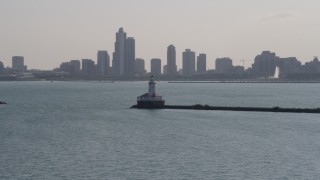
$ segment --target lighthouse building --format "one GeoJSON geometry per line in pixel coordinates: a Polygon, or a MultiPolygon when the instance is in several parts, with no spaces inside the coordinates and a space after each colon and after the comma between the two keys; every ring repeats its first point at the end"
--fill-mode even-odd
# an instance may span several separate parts
{"type": "Polygon", "coordinates": [[[155,82],[153,76],[151,76],[148,85],[149,83],[149,88],[148,93],[146,93],[142,95],[137,98],[137,105],[138,107],[149,108],[160,108],[164,106],[165,102],[160,95],[156,93],[155,88],[156,83],[155,82]]]}

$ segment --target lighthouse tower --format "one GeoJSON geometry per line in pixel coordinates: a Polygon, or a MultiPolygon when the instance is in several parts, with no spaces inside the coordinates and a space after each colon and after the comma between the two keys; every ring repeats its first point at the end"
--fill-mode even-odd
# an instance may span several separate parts
{"type": "Polygon", "coordinates": [[[155,88],[156,84],[153,76],[151,76],[148,85],[149,83],[149,86],[148,93],[146,93],[142,95],[137,98],[137,107],[140,108],[149,108],[151,109],[164,107],[165,102],[160,95],[156,93],[155,88]]]}
{"type": "Polygon", "coordinates": [[[152,76],[151,75],[149,83],[149,87],[148,96],[150,97],[154,97],[156,95],[155,88],[155,84],[156,84],[154,80],[154,77],[152,76]]]}

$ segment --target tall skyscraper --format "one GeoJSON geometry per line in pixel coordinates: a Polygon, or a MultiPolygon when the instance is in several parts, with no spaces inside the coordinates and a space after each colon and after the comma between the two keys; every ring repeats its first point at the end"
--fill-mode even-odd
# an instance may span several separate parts
{"type": "Polygon", "coordinates": [[[24,61],[24,57],[22,56],[13,56],[12,59],[12,67],[14,71],[19,72],[23,72],[25,69],[24,61]]]}
{"type": "Polygon", "coordinates": [[[126,36],[127,36],[123,29],[124,28],[120,28],[118,32],[116,34],[115,51],[113,54],[113,63],[112,61],[113,67],[114,75],[124,75],[125,69],[125,58],[126,36]]]}
{"type": "Polygon", "coordinates": [[[90,59],[82,59],[82,74],[85,76],[94,76],[95,74],[95,65],[94,61],[93,61],[90,59]]]}
{"type": "Polygon", "coordinates": [[[137,57],[135,64],[135,72],[136,74],[141,76],[146,74],[145,66],[145,62],[144,59],[138,58],[137,57]]]}
{"type": "Polygon", "coordinates": [[[107,51],[98,51],[97,56],[97,74],[101,76],[103,76],[107,74],[107,70],[109,69],[110,63],[110,59],[109,55],[107,51]]]}
{"type": "Polygon", "coordinates": [[[202,54],[204,53],[200,54],[197,56],[197,72],[198,74],[202,74],[206,73],[206,54],[202,54]]]}
{"type": "Polygon", "coordinates": [[[216,72],[219,73],[228,73],[232,72],[233,68],[232,59],[228,58],[230,57],[226,57],[224,58],[217,58],[215,62],[216,72]]]}
{"type": "Polygon", "coordinates": [[[177,73],[176,56],[176,51],[174,46],[173,45],[169,45],[167,49],[167,75],[176,75],[177,73]]]}
{"type": "Polygon", "coordinates": [[[159,59],[153,58],[155,59],[151,59],[151,74],[156,76],[160,76],[161,74],[161,59],[159,59]]]}
{"type": "Polygon", "coordinates": [[[134,76],[135,64],[134,66],[135,60],[135,39],[132,37],[127,38],[127,34],[124,32],[123,28],[120,28],[118,32],[116,34],[115,51],[113,54],[112,68],[114,73],[114,75],[123,76],[123,75],[130,76],[134,76]]]}
{"type": "Polygon", "coordinates": [[[191,51],[190,49],[186,49],[184,53],[183,51],[183,63],[182,61],[183,65],[182,74],[185,76],[190,76],[195,75],[196,71],[195,70],[195,52],[191,51]]]}
{"type": "Polygon", "coordinates": [[[0,74],[3,74],[4,72],[4,65],[0,60],[0,74]]]}
{"type": "Polygon", "coordinates": [[[128,76],[134,76],[135,72],[135,40],[133,37],[129,37],[126,39],[125,52],[125,69],[124,74],[128,76]]]}

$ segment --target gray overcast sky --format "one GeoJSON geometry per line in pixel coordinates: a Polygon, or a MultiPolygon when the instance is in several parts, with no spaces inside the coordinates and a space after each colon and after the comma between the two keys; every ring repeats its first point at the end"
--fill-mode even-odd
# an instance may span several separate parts
{"type": "Polygon", "coordinates": [[[122,26],[128,35],[136,38],[136,56],[146,60],[146,67],[149,71],[149,62],[151,58],[157,57],[162,59],[162,64],[166,64],[166,47],[170,44],[175,44],[177,52],[177,63],[181,69],[181,54],[187,47],[198,53],[207,53],[207,62],[209,69],[214,68],[214,60],[218,57],[231,57],[236,65],[243,59],[252,60],[247,66],[251,65],[255,56],[265,50],[270,50],[276,52],[278,56],[283,57],[294,56],[303,62],[312,60],[313,56],[320,55],[320,0],[314,0],[0,0],[0,61],[4,62],[5,66],[11,66],[11,57],[15,55],[21,55],[25,57],[25,62],[29,68],[51,69],[58,66],[63,61],[74,59],[90,58],[96,61],[97,50],[108,50],[111,57],[114,50],[115,32],[122,26]]]}

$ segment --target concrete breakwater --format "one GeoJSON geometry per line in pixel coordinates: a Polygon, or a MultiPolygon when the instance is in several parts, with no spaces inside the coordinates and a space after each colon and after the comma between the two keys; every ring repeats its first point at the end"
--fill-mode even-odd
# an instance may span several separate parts
{"type": "Polygon", "coordinates": [[[293,113],[319,113],[320,115],[320,108],[289,108],[273,107],[269,108],[263,107],[231,107],[217,106],[213,106],[197,104],[198,105],[188,105],[190,106],[182,105],[165,105],[161,107],[151,107],[153,106],[147,107],[140,107],[137,105],[132,106],[131,108],[144,109],[172,109],[191,110],[207,110],[226,111],[237,111],[266,112],[274,112],[293,113]]]}

